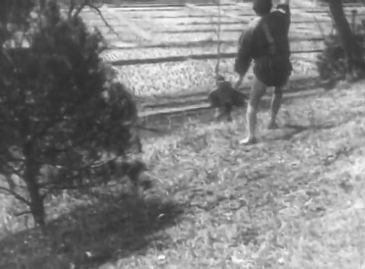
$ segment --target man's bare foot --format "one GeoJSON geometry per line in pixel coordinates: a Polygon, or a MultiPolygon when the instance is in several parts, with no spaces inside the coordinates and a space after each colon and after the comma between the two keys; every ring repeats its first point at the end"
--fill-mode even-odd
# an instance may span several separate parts
{"type": "Polygon", "coordinates": [[[267,129],[271,130],[276,129],[280,128],[279,127],[277,123],[275,122],[270,122],[267,127],[267,129]]]}
{"type": "Polygon", "coordinates": [[[248,137],[244,139],[239,142],[239,144],[244,145],[252,145],[257,143],[257,138],[255,137],[248,137]]]}

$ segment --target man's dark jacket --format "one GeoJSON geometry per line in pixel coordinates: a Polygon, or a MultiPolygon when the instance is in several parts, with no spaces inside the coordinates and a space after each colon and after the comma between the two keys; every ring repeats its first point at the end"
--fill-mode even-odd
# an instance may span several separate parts
{"type": "MultiPolygon", "coordinates": [[[[289,5],[280,4],[266,16],[256,18],[249,24],[247,29],[242,34],[239,41],[239,48],[235,64],[235,71],[241,75],[245,75],[249,67],[252,60],[254,61],[256,66],[262,59],[265,59],[273,56],[270,51],[270,43],[264,30],[264,25],[266,24],[269,30],[276,49],[274,56],[279,56],[285,63],[280,65],[282,70],[275,69],[273,74],[274,76],[280,73],[282,73],[289,77],[287,69],[291,69],[290,58],[290,45],[288,36],[291,19],[291,17],[289,5]]],[[[264,77],[269,75],[267,71],[265,74],[255,74],[257,78],[264,77]]]]}

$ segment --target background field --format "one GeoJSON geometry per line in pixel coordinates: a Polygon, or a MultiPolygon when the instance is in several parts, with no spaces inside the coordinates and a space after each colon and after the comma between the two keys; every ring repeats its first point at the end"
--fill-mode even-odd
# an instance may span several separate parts
{"type": "MultiPolygon", "coordinates": [[[[128,8],[104,8],[103,13],[105,18],[115,31],[115,33],[111,31],[97,15],[91,11],[85,12],[81,15],[89,22],[90,26],[98,26],[105,35],[112,49],[104,53],[103,57],[107,60],[114,63],[119,70],[122,81],[126,82],[138,96],[145,96],[181,93],[187,91],[193,92],[197,89],[213,87],[217,47],[217,8],[213,6],[196,8],[192,7],[128,8]],[[199,55],[211,55],[211,59],[201,60],[185,60],[176,62],[172,57],[180,56],[199,55]],[[134,66],[118,66],[125,64],[127,60],[141,59],[156,60],[153,65],[143,63],[143,61],[134,66]],[[166,58],[159,60],[155,58],[166,58]]],[[[294,70],[294,74],[316,74],[314,63],[315,62],[317,51],[323,49],[322,34],[328,34],[333,28],[325,8],[293,8],[293,21],[290,32],[292,43],[294,70]]],[[[249,4],[242,4],[222,6],[221,31],[220,39],[222,43],[221,50],[222,54],[232,54],[227,58],[222,60],[221,73],[227,76],[232,81],[236,79],[233,69],[233,60],[237,47],[237,41],[243,29],[253,17],[253,13],[249,4]]],[[[245,80],[250,80],[251,77],[249,73],[245,80]]]]}
{"type": "MultiPolygon", "coordinates": [[[[220,7],[221,17],[218,16],[218,8],[214,5],[206,6],[181,3],[168,6],[149,6],[137,7],[103,6],[102,13],[109,26],[107,26],[100,16],[91,10],[85,10],[82,15],[90,26],[97,26],[104,34],[110,49],[104,52],[102,57],[114,65],[122,81],[127,84],[137,97],[142,115],[160,114],[169,111],[176,111],[176,100],[183,104],[186,96],[190,96],[184,105],[180,105],[179,111],[193,110],[199,108],[205,109],[207,105],[203,98],[214,86],[215,67],[217,62],[217,45],[221,42],[220,57],[220,72],[233,82],[238,78],[233,70],[233,65],[238,39],[242,31],[254,15],[250,3],[239,3],[227,2],[220,7]],[[161,103],[161,99],[165,101],[161,108],[155,105],[152,113],[150,103],[161,103]],[[217,36],[218,20],[221,28],[219,42],[217,36]],[[191,103],[195,95],[199,95],[198,101],[191,103]]],[[[312,77],[317,75],[315,63],[317,55],[323,48],[323,38],[333,30],[331,21],[326,8],[317,6],[312,2],[294,1],[292,7],[292,22],[290,33],[293,66],[294,66],[293,78],[308,76],[312,77]]],[[[246,84],[252,79],[252,72],[250,69],[245,79],[246,84]]],[[[357,8],[360,18],[365,10],[358,4],[357,8]]],[[[349,6],[346,10],[349,20],[353,8],[349,6]]],[[[247,86],[241,89],[247,91],[247,86]]]]}

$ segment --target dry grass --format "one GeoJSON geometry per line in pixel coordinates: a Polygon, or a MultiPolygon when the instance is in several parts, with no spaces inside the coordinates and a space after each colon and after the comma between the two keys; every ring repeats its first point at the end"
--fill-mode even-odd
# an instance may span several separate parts
{"type": "MultiPolygon", "coordinates": [[[[46,249],[31,252],[43,263],[27,268],[63,268],[58,260],[69,260],[87,251],[110,251],[110,263],[98,268],[285,268],[365,268],[365,89],[363,81],[346,89],[332,91],[320,96],[303,98],[283,107],[279,121],[285,128],[271,132],[263,130],[268,118],[267,112],[260,114],[259,127],[263,142],[255,146],[247,147],[238,145],[238,140],[244,135],[245,127],[243,115],[236,115],[233,124],[217,123],[201,126],[192,122],[186,125],[185,131],[165,137],[151,139],[145,147],[144,159],[149,163],[155,183],[154,191],[144,194],[137,200],[116,198],[106,201],[98,197],[93,200],[94,219],[88,223],[97,223],[95,230],[85,232],[85,226],[73,230],[73,250],[62,256],[53,254],[47,259],[40,258],[46,249]]],[[[10,243],[20,242],[13,238],[0,241],[0,257],[10,243]]],[[[19,253],[12,253],[28,261],[30,245],[19,253]]],[[[84,268],[92,268],[103,262],[97,262],[84,268]]]]}

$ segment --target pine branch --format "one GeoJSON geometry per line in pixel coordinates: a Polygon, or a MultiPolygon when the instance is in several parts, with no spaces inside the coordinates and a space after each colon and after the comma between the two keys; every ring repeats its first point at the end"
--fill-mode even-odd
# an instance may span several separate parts
{"type": "Polygon", "coordinates": [[[7,188],[3,187],[0,186],[0,190],[1,190],[15,197],[15,198],[29,206],[30,206],[31,203],[23,197],[14,191],[11,190],[7,188]]]}
{"type": "Polygon", "coordinates": [[[97,13],[100,18],[101,18],[104,23],[109,29],[111,31],[119,37],[120,37],[119,33],[115,31],[113,27],[109,24],[103,15],[100,9],[94,5],[90,3],[85,5],[87,6],[97,13]]]}

